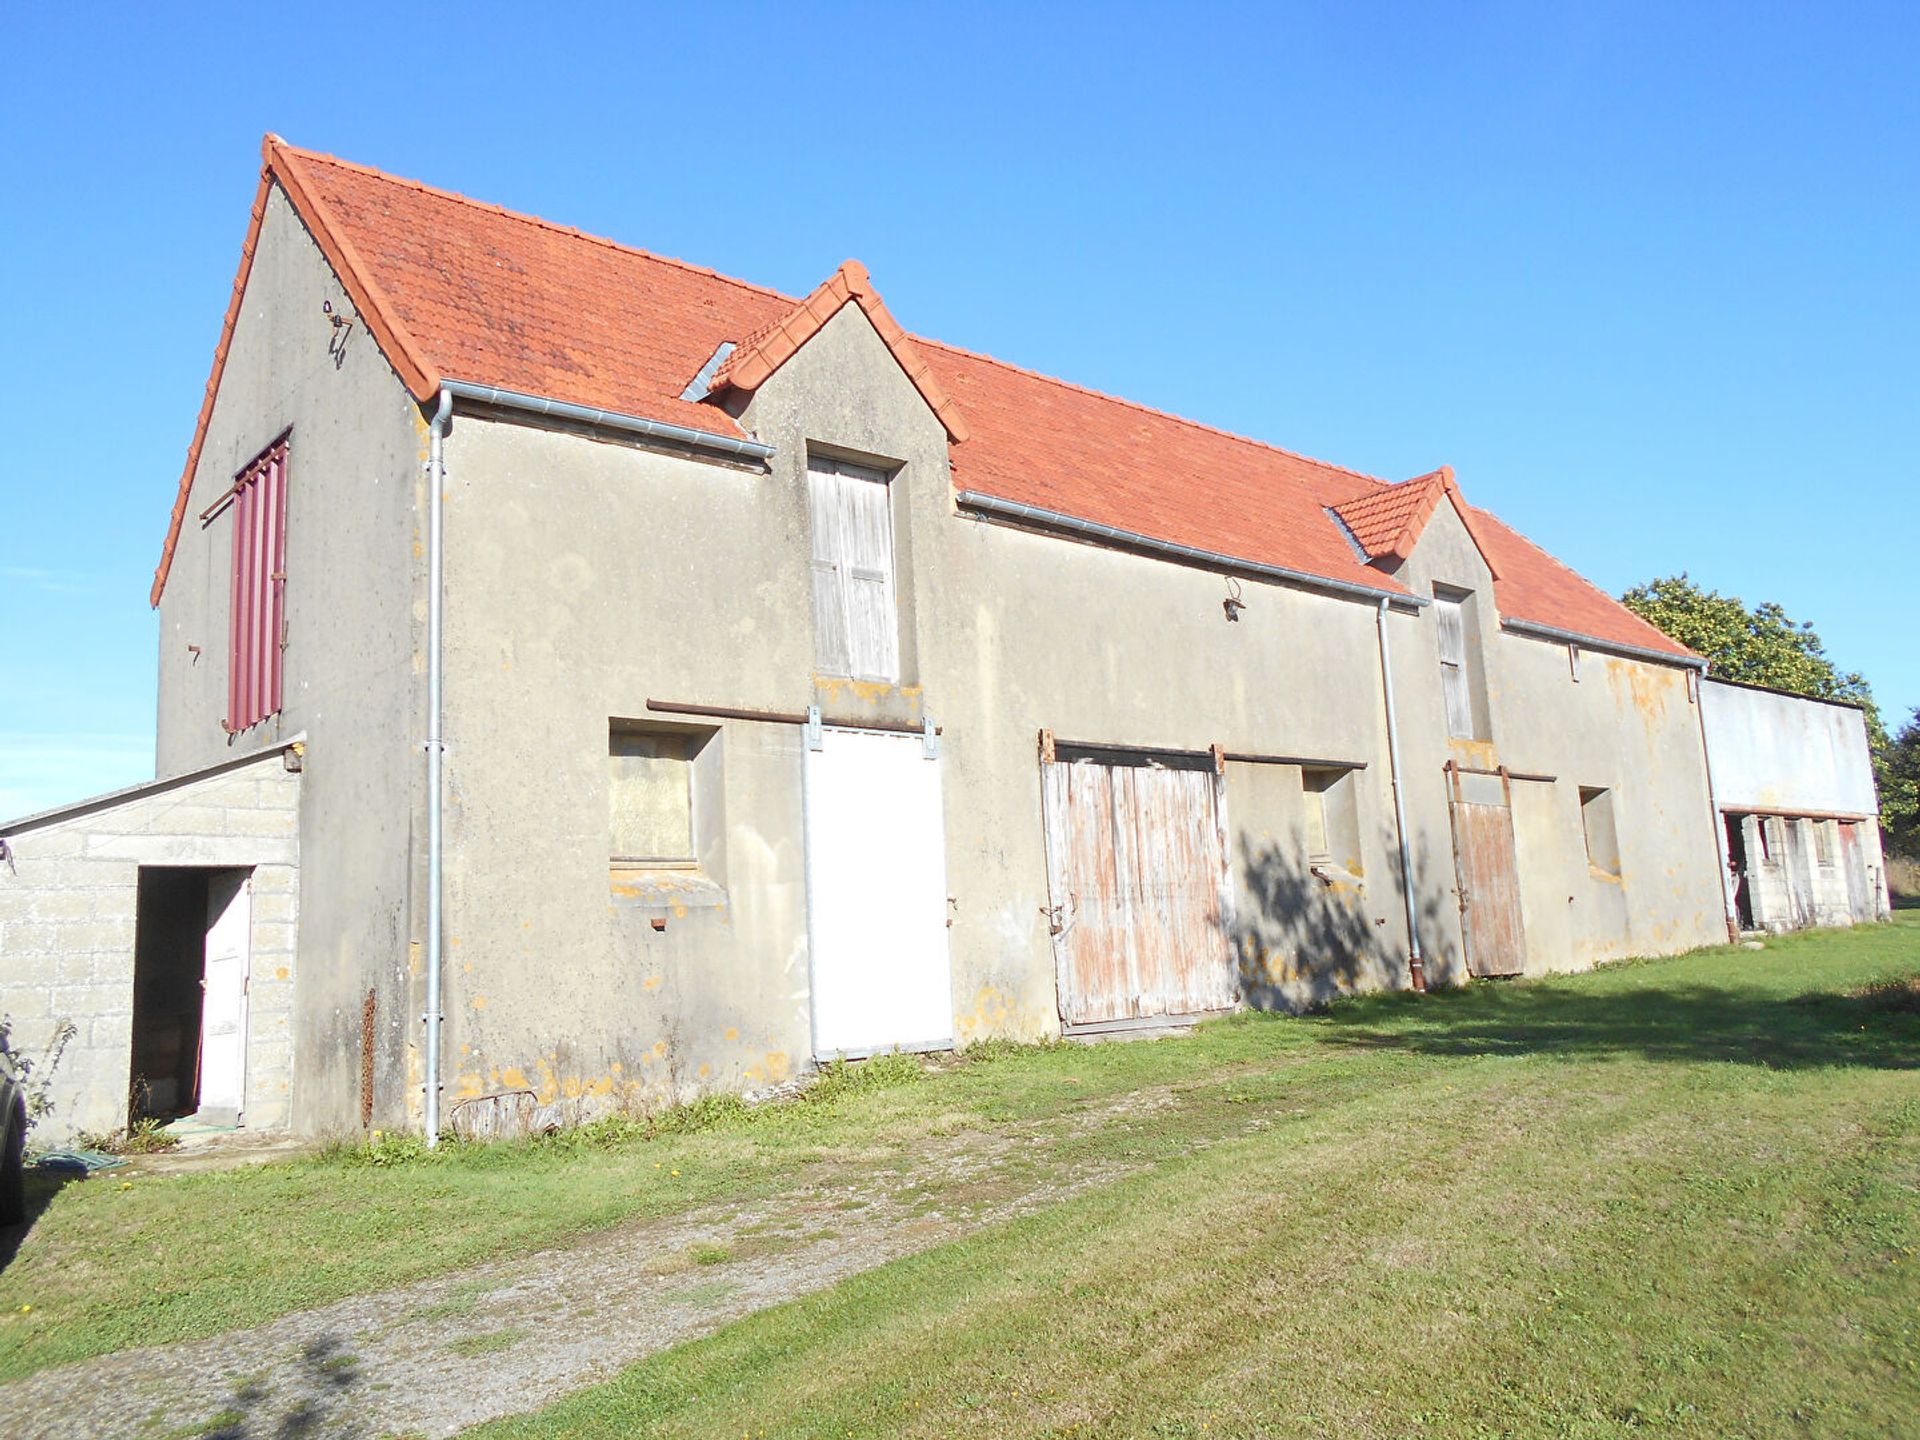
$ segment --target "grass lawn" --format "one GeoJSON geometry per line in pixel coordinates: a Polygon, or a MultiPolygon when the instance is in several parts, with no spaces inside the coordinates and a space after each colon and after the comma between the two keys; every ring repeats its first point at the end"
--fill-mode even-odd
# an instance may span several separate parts
{"type": "Polygon", "coordinates": [[[467,1149],[379,1165],[337,1156],[214,1174],[89,1182],[60,1189],[0,1281],[0,1379],[105,1350],[205,1335],[617,1223],[889,1169],[937,1206],[967,1199],[968,1175],[916,1173],[915,1156],[955,1131],[1022,1132],[1035,1171],[1109,1161],[1119,1178],[1020,1219],[879,1269],[661,1355],[540,1415],[496,1427],[500,1435],[1259,1434],[1612,1435],[1635,1427],[1704,1435],[1920,1434],[1920,995],[1882,982],[1920,974],[1920,914],[1896,924],[1430,997],[1370,996],[1303,1020],[1244,1015],[1174,1041],[1004,1051],[922,1072],[909,1061],[852,1071],[814,1100],[744,1113],[716,1106],[700,1126],[654,1137],[467,1149]]]}

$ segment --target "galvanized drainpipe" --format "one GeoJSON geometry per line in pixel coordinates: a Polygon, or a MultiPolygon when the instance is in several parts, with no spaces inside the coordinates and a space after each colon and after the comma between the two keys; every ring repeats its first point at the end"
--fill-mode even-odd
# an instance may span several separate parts
{"type": "Polygon", "coordinates": [[[430,428],[428,471],[429,487],[428,586],[428,732],[426,741],[428,789],[426,984],[424,1118],[425,1139],[429,1149],[437,1146],[440,1130],[440,1059],[442,1016],[442,889],[443,867],[442,824],[443,771],[442,680],[444,440],[453,405],[453,392],[442,386],[430,428]]]}
{"type": "Polygon", "coordinates": [[[1379,598],[1377,616],[1379,654],[1383,679],[1389,753],[1389,764],[1398,838],[1404,903],[1409,935],[1409,973],[1414,990],[1423,992],[1427,989],[1417,918],[1417,907],[1401,775],[1396,713],[1387,626],[1390,600],[1384,595],[1379,598]]]}

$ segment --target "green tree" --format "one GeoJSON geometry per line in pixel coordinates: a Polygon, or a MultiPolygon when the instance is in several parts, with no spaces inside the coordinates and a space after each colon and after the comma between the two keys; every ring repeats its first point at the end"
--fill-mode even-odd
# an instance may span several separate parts
{"type": "Polygon", "coordinates": [[[1867,681],[1857,672],[1840,672],[1809,622],[1795,622],[1778,603],[1764,602],[1750,609],[1740,600],[1697,586],[1684,572],[1629,589],[1620,599],[1631,611],[1708,660],[1714,676],[1814,697],[1852,702],[1863,709],[1889,847],[1905,854],[1920,850],[1920,796],[1916,795],[1915,767],[1920,765],[1920,723],[1908,723],[1897,742],[1888,739],[1867,681]],[[1894,768],[1901,745],[1904,749],[1905,779],[1894,768]]]}
{"type": "Polygon", "coordinates": [[[1916,708],[1906,723],[1885,748],[1877,774],[1882,810],[1882,822],[1889,852],[1920,859],[1920,708],[1916,708]]]}

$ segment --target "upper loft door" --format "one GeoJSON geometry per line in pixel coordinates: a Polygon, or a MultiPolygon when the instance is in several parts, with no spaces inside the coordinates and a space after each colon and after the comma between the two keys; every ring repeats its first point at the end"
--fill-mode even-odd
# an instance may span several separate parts
{"type": "Polygon", "coordinates": [[[199,1116],[216,1123],[238,1123],[244,1108],[245,1063],[251,923],[249,871],[220,871],[208,876],[208,900],[203,979],[204,997],[200,1047],[199,1116]]]}
{"type": "Polygon", "coordinates": [[[1460,767],[1452,764],[1450,808],[1462,929],[1469,973],[1477,977],[1514,976],[1524,972],[1525,949],[1510,782],[1504,770],[1496,776],[1466,775],[1460,767]]]}
{"type": "Polygon", "coordinates": [[[1209,757],[1125,757],[1097,751],[1069,759],[1064,754],[1043,763],[1046,839],[1060,1013],[1068,1028],[1191,1015],[1233,1007],[1239,999],[1228,935],[1228,905],[1223,783],[1209,757]]]}
{"type": "Polygon", "coordinates": [[[890,1049],[942,1049],[952,1045],[953,1023],[942,797],[942,765],[919,735],[825,729],[821,749],[805,753],[804,794],[814,1056],[863,1055],[890,1049]]]}

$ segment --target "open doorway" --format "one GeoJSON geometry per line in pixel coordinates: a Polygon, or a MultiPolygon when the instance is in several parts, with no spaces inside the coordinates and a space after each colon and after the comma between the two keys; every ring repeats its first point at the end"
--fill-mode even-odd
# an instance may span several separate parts
{"type": "Polygon", "coordinates": [[[1729,882],[1734,902],[1737,926],[1742,932],[1754,929],[1752,898],[1752,885],[1746,841],[1744,815],[1728,814],[1723,817],[1729,869],[1729,882]]]}
{"type": "Polygon", "coordinates": [[[170,1120],[192,1115],[209,1125],[234,1126],[241,1122],[244,1103],[248,976],[250,953],[250,870],[144,866],[139,870],[129,1120],[170,1120]]]}

